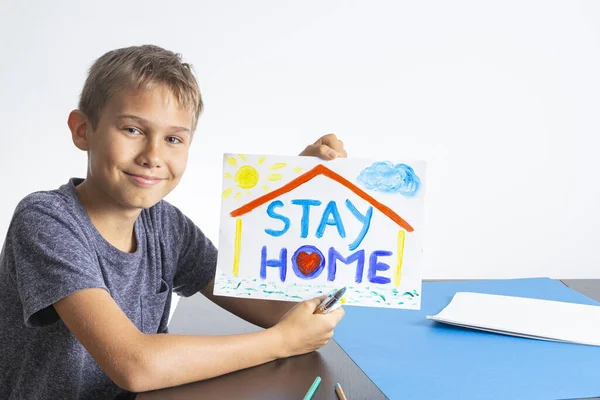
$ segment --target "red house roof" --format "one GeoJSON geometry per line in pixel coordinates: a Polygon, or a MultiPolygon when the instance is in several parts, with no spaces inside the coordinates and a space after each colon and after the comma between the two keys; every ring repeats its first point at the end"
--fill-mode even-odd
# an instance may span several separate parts
{"type": "Polygon", "coordinates": [[[232,217],[241,216],[251,211],[269,201],[289,192],[319,175],[323,175],[341,184],[349,189],[357,195],[368,202],[373,206],[391,219],[408,232],[411,232],[415,229],[391,209],[378,201],[357,186],[340,175],[321,164],[320,164],[309,171],[299,176],[283,186],[251,201],[230,213],[232,217]]]}

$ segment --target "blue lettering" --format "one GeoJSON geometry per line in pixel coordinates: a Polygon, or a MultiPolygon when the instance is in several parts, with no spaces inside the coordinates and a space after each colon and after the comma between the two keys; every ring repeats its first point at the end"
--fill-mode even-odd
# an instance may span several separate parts
{"type": "Polygon", "coordinates": [[[364,238],[367,233],[369,229],[372,216],[373,209],[370,205],[365,215],[362,215],[352,203],[348,198],[345,203],[347,207],[352,213],[363,225],[361,231],[356,239],[349,246],[349,250],[352,251],[356,249],[360,244],[364,238]]]}
{"type": "Polygon", "coordinates": [[[263,245],[261,252],[261,257],[260,276],[262,280],[266,279],[266,271],[267,267],[276,267],[280,268],[280,278],[281,282],[284,282],[286,278],[287,266],[287,248],[281,248],[279,259],[267,259],[267,247],[263,245]]]}
{"type": "Polygon", "coordinates": [[[381,256],[389,256],[393,254],[393,253],[389,251],[375,250],[371,255],[369,261],[368,279],[371,283],[384,284],[391,282],[389,278],[385,277],[377,276],[377,271],[385,271],[391,268],[389,265],[381,262],[378,262],[377,258],[381,256]]]}
{"type": "Polygon", "coordinates": [[[271,236],[278,237],[282,235],[287,232],[290,226],[290,219],[282,215],[275,212],[274,209],[283,206],[282,201],[276,200],[269,204],[267,210],[267,214],[272,218],[281,220],[284,224],[284,228],[278,231],[270,229],[265,229],[265,232],[271,236]]]}
{"type": "Polygon", "coordinates": [[[363,271],[364,267],[365,251],[363,250],[358,251],[345,258],[338,252],[332,247],[330,247],[328,257],[329,255],[328,281],[334,281],[335,279],[337,266],[336,265],[337,260],[347,264],[357,261],[356,273],[355,280],[356,283],[362,283],[363,271]]]}
{"type": "Polygon", "coordinates": [[[325,260],[319,249],[314,246],[308,245],[304,245],[297,249],[292,258],[292,264],[295,274],[300,278],[306,280],[313,279],[319,276],[324,268],[325,260]]]}
{"type": "Polygon", "coordinates": [[[345,230],[337,207],[335,201],[330,201],[327,205],[316,233],[317,238],[322,238],[327,225],[336,226],[339,234],[342,239],[346,237],[345,230]]]}
{"type": "Polygon", "coordinates": [[[296,200],[292,200],[291,203],[295,205],[299,205],[302,206],[301,231],[301,238],[307,238],[308,236],[309,219],[310,207],[313,206],[317,206],[321,205],[321,201],[317,200],[303,199],[296,200]]]}

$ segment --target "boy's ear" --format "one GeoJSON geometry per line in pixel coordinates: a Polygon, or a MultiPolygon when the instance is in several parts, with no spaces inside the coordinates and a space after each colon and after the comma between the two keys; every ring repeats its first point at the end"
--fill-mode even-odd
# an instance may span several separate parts
{"type": "Polygon", "coordinates": [[[85,151],[89,151],[89,134],[92,128],[88,118],[84,113],[77,109],[70,112],[68,119],[68,125],[72,135],[72,139],[75,146],[81,150],[85,151]]]}

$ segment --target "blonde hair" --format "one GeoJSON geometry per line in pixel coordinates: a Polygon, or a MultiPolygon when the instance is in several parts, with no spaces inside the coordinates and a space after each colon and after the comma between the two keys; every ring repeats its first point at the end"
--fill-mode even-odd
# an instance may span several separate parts
{"type": "Polygon", "coordinates": [[[180,106],[188,108],[193,112],[192,133],[196,128],[198,120],[203,108],[203,104],[198,84],[190,64],[182,62],[181,55],[154,45],[143,45],[112,50],[106,53],[96,60],[90,68],[89,73],[80,96],[79,108],[90,120],[93,130],[97,126],[102,109],[109,99],[124,90],[141,90],[150,88],[154,84],[163,84],[171,91],[178,101],[180,106]]]}

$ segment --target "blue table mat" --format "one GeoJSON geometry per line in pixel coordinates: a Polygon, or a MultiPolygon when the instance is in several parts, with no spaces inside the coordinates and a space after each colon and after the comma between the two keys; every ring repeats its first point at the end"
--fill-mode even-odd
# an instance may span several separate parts
{"type": "Polygon", "coordinates": [[[600,304],[554,280],[546,278],[437,282],[423,282],[421,311],[364,307],[345,307],[346,315],[335,330],[335,340],[375,384],[391,399],[562,399],[600,396],[600,347],[536,340],[503,335],[440,324],[426,319],[425,315],[435,315],[449,303],[456,292],[464,291],[525,297],[596,305],[600,304]]]}

